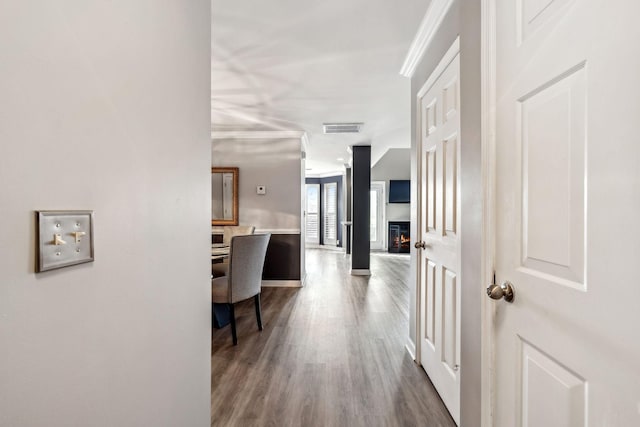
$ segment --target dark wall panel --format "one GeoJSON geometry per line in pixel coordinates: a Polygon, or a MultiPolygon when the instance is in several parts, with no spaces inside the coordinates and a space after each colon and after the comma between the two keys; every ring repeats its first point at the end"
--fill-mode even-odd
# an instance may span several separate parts
{"type": "Polygon", "coordinates": [[[371,146],[353,146],[352,183],[352,269],[364,270],[368,270],[370,266],[370,202],[371,146]]]}
{"type": "Polygon", "coordinates": [[[263,273],[263,280],[301,280],[301,238],[300,234],[272,234],[267,250],[263,273]]]}

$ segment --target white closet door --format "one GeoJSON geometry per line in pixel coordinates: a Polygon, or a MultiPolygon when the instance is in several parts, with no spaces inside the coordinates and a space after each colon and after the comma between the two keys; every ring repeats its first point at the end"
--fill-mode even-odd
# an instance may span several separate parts
{"type": "Polygon", "coordinates": [[[460,312],[461,299],[460,282],[460,232],[459,228],[460,208],[459,173],[460,157],[459,71],[458,41],[457,40],[419,93],[421,149],[420,164],[421,178],[420,239],[424,244],[423,249],[418,249],[420,286],[420,361],[455,421],[459,424],[460,416],[460,312]]]}
{"type": "MultiPolygon", "coordinates": [[[[527,0],[500,0],[496,2],[496,160],[496,223],[495,262],[497,286],[510,282],[516,292],[513,302],[491,301],[490,308],[495,311],[493,365],[486,370],[495,374],[495,388],[492,393],[495,427],[533,427],[640,426],[640,324],[638,274],[640,190],[640,146],[637,139],[640,132],[640,50],[639,1],[527,0]]],[[[493,297],[501,296],[496,287],[493,297]]]]}

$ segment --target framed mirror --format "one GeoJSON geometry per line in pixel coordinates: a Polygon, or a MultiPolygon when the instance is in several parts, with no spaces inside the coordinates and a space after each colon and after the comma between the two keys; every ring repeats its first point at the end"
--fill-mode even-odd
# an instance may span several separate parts
{"type": "Polygon", "coordinates": [[[239,169],[236,167],[211,167],[212,198],[212,225],[238,225],[239,212],[238,211],[238,181],[239,169]]]}

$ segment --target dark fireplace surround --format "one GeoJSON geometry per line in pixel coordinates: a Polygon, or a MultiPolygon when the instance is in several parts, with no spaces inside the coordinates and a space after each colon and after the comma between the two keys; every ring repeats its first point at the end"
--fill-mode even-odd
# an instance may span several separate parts
{"type": "Polygon", "coordinates": [[[410,221],[389,221],[388,226],[388,253],[410,253],[410,221]]]}

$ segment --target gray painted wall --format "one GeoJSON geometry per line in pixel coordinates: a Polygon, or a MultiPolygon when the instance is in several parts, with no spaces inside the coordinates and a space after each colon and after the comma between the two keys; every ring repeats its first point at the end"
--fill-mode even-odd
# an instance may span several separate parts
{"type": "MultiPolygon", "coordinates": [[[[465,2],[456,0],[442,23],[436,36],[414,74],[411,85],[412,121],[412,153],[416,152],[417,141],[415,133],[416,125],[416,95],[458,34],[460,34],[461,84],[461,192],[462,214],[461,221],[462,243],[461,261],[462,267],[460,274],[462,291],[461,382],[461,426],[480,426],[481,412],[481,308],[484,295],[481,269],[482,191],[480,133],[481,129],[480,48],[480,2],[465,2]]],[[[415,326],[415,296],[416,258],[414,254],[411,258],[410,271],[412,279],[410,283],[410,340],[417,344],[415,326]]],[[[416,219],[417,206],[415,202],[416,188],[412,186],[411,219],[412,223],[412,241],[417,239],[416,219]]],[[[411,172],[412,182],[418,182],[415,154],[411,162],[411,172]]]]}
{"type": "Polygon", "coordinates": [[[239,221],[241,225],[253,225],[258,229],[274,229],[301,230],[301,188],[304,178],[301,174],[301,140],[296,138],[280,139],[254,139],[212,140],[211,161],[212,166],[239,167],[239,221]],[[266,185],[266,195],[256,195],[256,185],[266,185]]]}
{"type": "Polygon", "coordinates": [[[388,150],[378,162],[371,168],[371,181],[385,181],[385,219],[387,222],[392,221],[409,221],[411,215],[410,204],[396,203],[388,203],[389,191],[389,180],[410,180],[411,176],[411,171],[410,167],[411,161],[411,148],[393,148],[388,150]]]}
{"type": "Polygon", "coordinates": [[[210,207],[210,1],[198,0],[187,2],[111,2],[88,0],[72,2],[0,2],[0,212],[0,272],[0,426],[204,426],[210,423],[210,207]],[[91,209],[95,211],[95,262],[35,275],[35,209],[91,209]]]}

